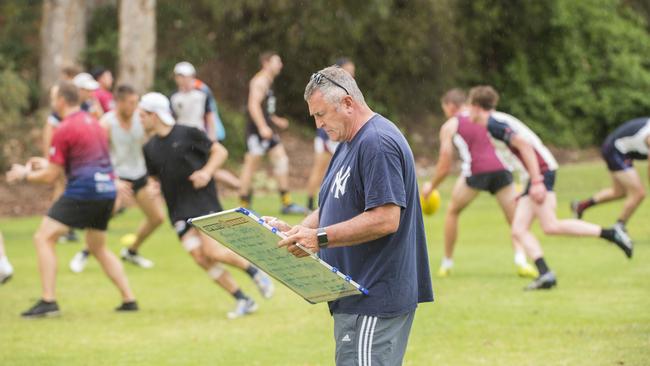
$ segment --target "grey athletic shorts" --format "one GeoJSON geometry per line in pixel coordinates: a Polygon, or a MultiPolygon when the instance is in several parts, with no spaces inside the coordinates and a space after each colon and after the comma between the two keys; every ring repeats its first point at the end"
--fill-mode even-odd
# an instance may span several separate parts
{"type": "Polygon", "coordinates": [[[335,361],[337,366],[363,366],[372,365],[377,366],[392,365],[401,365],[405,352],[412,323],[414,318],[415,310],[408,313],[394,317],[378,317],[354,314],[345,314],[337,313],[333,314],[334,322],[334,334],[336,345],[335,361]]]}

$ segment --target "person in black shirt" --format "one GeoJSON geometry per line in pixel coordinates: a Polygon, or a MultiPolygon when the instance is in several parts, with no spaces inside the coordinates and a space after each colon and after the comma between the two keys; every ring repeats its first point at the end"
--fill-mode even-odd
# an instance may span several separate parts
{"type": "Polygon", "coordinates": [[[204,269],[215,282],[231,294],[237,301],[236,309],[228,313],[228,318],[237,318],[254,312],[257,308],[257,304],[243,293],[229,272],[222,267],[221,262],[229,264],[246,271],[252,278],[264,297],[270,298],[274,290],[273,284],[267,275],[253,266],[246,260],[190,226],[186,221],[190,218],[221,211],[222,207],[217,197],[215,184],[212,178],[214,171],[224,163],[227,157],[227,150],[217,142],[212,142],[204,132],[192,127],[176,125],[171,113],[169,100],[161,93],[147,93],[140,99],[140,115],[143,126],[152,136],[143,148],[148,174],[160,181],[161,189],[167,205],[169,217],[184,247],[190,254],[198,265],[204,269]]]}

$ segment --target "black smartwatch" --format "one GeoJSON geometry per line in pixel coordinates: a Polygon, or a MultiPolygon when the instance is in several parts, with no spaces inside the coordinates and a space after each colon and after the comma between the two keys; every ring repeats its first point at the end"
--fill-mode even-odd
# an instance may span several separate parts
{"type": "Polygon", "coordinates": [[[317,229],[317,235],[318,245],[320,249],[322,249],[327,248],[329,243],[327,235],[324,228],[323,229],[322,227],[317,229]]]}

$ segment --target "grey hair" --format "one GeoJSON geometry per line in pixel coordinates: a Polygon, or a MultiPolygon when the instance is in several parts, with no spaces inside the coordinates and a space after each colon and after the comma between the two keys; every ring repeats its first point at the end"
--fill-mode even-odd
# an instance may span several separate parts
{"type": "MultiPolygon", "coordinates": [[[[365,99],[354,78],[345,70],[338,66],[334,65],[320,70],[319,73],[341,85],[348,91],[350,96],[356,101],[362,105],[366,105],[365,99]]],[[[327,102],[334,104],[338,103],[346,95],[346,91],[329,80],[324,78],[318,83],[313,79],[310,80],[305,89],[304,96],[305,101],[309,100],[316,90],[319,90],[323,95],[327,102]]]]}

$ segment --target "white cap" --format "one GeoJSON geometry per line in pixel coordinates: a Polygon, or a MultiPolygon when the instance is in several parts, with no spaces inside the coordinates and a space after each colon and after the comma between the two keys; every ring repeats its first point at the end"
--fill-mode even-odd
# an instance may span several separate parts
{"type": "Polygon", "coordinates": [[[170,126],[175,124],[175,120],[171,113],[170,103],[168,98],[162,94],[155,92],[151,92],[153,93],[148,93],[142,96],[139,105],[140,108],[148,112],[156,113],[162,122],[170,126]]]}
{"type": "Polygon", "coordinates": [[[73,79],[73,83],[77,88],[82,89],[91,90],[95,90],[99,88],[99,84],[90,74],[86,73],[81,73],[76,75],[73,79]]]}
{"type": "Polygon", "coordinates": [[[194,67],[191,63],[184,61],[183,62],[177,63],[174,68],[174,74],[176,74],[186,76],[194,76],[196,75],[196,71],[194,67]]]}

